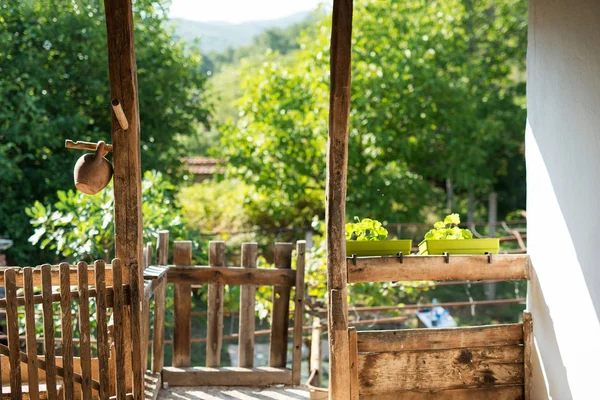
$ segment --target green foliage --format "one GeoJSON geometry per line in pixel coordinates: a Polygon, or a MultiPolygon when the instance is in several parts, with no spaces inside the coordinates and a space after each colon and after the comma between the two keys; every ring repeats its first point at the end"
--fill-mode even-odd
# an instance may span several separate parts
{"type": "MultiPolygon", "coordinates": [[[[110,259],[114,252],[114,241],[113,196],[112,183],[98,195],[90,196],[73,190],[56,192],[59,201],[52,205],[45,206],[37,200],[32,207],[26,208],[26,213],[31,219],[30,223],[35,228],[35,232],[29,239],[31,244],[51,251],[62,258],[66,258],[72,261],[92,261],[98,259],[110,259]]],[[[156,239],[159,230],[168,228],[172,239],[183,238],[183,224],[178,206],[172,199],[174,187],[165,180],[160,173],[147,171],[142,182],[142,210],[144,226],[144,240],[148,241],[156,239]]]]}
{"type": "MultiPolygon", "coordinates": [[[[516,181],[513,186],[524,186],[522,140],[525,117],[523,76],[526,44],[526,4],[515,0],[474,2],[466,0],[434,1],[417,0],[382,2],[361,0],[354,3],[352,86],[349,140],[347,209],[349,215],[367,214],[384,222],[404,222],[422,219],[424,214],[445,208],[443,192],[446,179],[453,181],[457,196],[473,187],[477,195],[505,188],[503,178],[516,181]]],[[[288,210],[289,218],[307,225],[314,215],[322,216],[329,98],[329,59],[330,19],[325,18],[303,33],[300,39],[300,50],[283,57],[272,55],[259,65],[242,63],[242,96],[239,101],[239,119],[224,128],[219,156],[227,157],[231,165],[230,175],[244,179],[270,198],[269,211],[277,216],[288,210]]]]}
{"type": "MultiPolygon", "coordinates": [[[[24,209],[36,200],[46,204],[57,200],[56,193],[72,187],[72,167],[81,154],[64,148],[65,139],[111,142],[111,114],[107,59],[105,18],[102,1],[58,0],[53,2],[37,1],[13,1],[0,3],[0,146],[0,170],[2,174],[3,199],[0,203],[0,235],[14,239],[16,245],[7,253],[13,262],[25,264],[47,261],[28,246],[27,239],[32,233],[24,209]]],[[[179,158],[185,149],[175,137],[192,135],[208,122],[209,108],[205,93],[206,76],[201,72],[201,57],[196,52],[184,53],[182,44],[172,39],[170,30],[165,27],[166,12],[158,2],[141,0],[134,3],[136,51],[140,107],[142,159],[145,170],[155,169],[171,175],[178,174],[179,158]]]]}
{"type": "Polygon", "coordinates": [[[345,226],[345,234],[346,240],[367,241],[385,240],[389,232],[382,226],[381,222],[367,218],[361,220],[355,216],[355,223],[347,223],[345,226]]]}
{"type": "Polygon", "coordinates": [[[444,221],[439,221],[434,224],[434,229],[432,229],[425,234],[425,239],[440,240],[470,239],[473,237],[472,232],[468,229],[462,229],[457,226],[460,224],[460,216],[456,212],[445,217],[444,221]]]}

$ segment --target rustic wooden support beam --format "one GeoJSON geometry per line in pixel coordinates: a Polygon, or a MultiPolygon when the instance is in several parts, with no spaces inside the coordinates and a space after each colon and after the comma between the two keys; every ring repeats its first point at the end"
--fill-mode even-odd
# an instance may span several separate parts
{"type": "Polygon", "coordinates": [[[345,249],[345,223],[348,145],[348,130],[350,107],[351,65],[351,45],[353,0],[333,0],[330,68],[331,72],[328,150],[327,156],[326,215],[327,249],[327,261],[329,325],[330,371],[330,399],[339,399],[348,400],[350,396],[349,350],[347,312],[347,273],[345,249]]]}
{"type": "MultiPolygon", "coordinates": [[[[273,303],[271,318],[270,352],[269,359],[269,367],[283,368],[286,366],[287,358],[288,328],[289,310],[290,290],[290,286],[274,286],[272,301],[273,303]]],[[[275,243],[274,262],[276,269],[290,270],[291,268],[293,245],[292,243],[275,243]]]]}
{"type": "MultiPolygon", "coordinates": [[[[223,330],[223,298],[224,286],[221,284],[209,284],[208,291],[208,304],[207,333],[206,356],[206,366],[214,368],[220,367],[223,330]]],[[[225,267],[225,242],[221,241],[211,241],[209,244],[209,262],[210,266],[221,267],[225,267]]]]}

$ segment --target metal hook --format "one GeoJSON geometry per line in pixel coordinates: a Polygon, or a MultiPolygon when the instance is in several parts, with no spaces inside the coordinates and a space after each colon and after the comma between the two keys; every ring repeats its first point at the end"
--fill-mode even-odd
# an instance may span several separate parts
{"type": "Polygon", "coordinates": [[[444,252],[443,254],[445,258],[445,261],[448,265],[450,262],[450,253],[448,252],[444,252]]]}
{"type": "Polygon", "coordinates": [[[351,256],[353,265],[356,266],[357,264],[357,258],[356,254],[352,254],[351,256]]]}
{"type": "Polygon", "coordinates": [[[492,253],[490,252],[486,252],[483,254],[487,255],[488,259],[488,264],[491,264],[492,262],[492,253]]]}
{"type": "Polygon", "coordinates": [[[401,252],[400,251],[397,255],[397,256],[399,260],[400,264],[403,264],[403,253],[401,252]]]}

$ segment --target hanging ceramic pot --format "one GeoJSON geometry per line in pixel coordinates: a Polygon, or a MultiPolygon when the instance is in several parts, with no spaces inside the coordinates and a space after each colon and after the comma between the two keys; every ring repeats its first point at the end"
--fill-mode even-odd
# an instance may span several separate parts
{"type": "Polygon", "coordinates": [[[79,158],[74,168],[74,180],[76,188],[82,192],[91,195],[95,195],[107,186],[111,179],[113,174],[113,168],[111,164],[103,155],[105,151],[105,142],[99,141],[95,153],[89,153],[84,155],[79,158]]]}

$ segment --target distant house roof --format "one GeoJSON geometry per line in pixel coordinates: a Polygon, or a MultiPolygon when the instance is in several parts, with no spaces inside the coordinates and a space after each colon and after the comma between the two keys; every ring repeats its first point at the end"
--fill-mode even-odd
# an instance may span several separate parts
{"type": "Polygon", "coordinates": [[[195,175],[212,175],[216,173],[220,173],[224,172],[223,160],[214,158],[206,157],[189,157],[181,159],[185,165],[185,169],[191,173],[195,175]]]}

